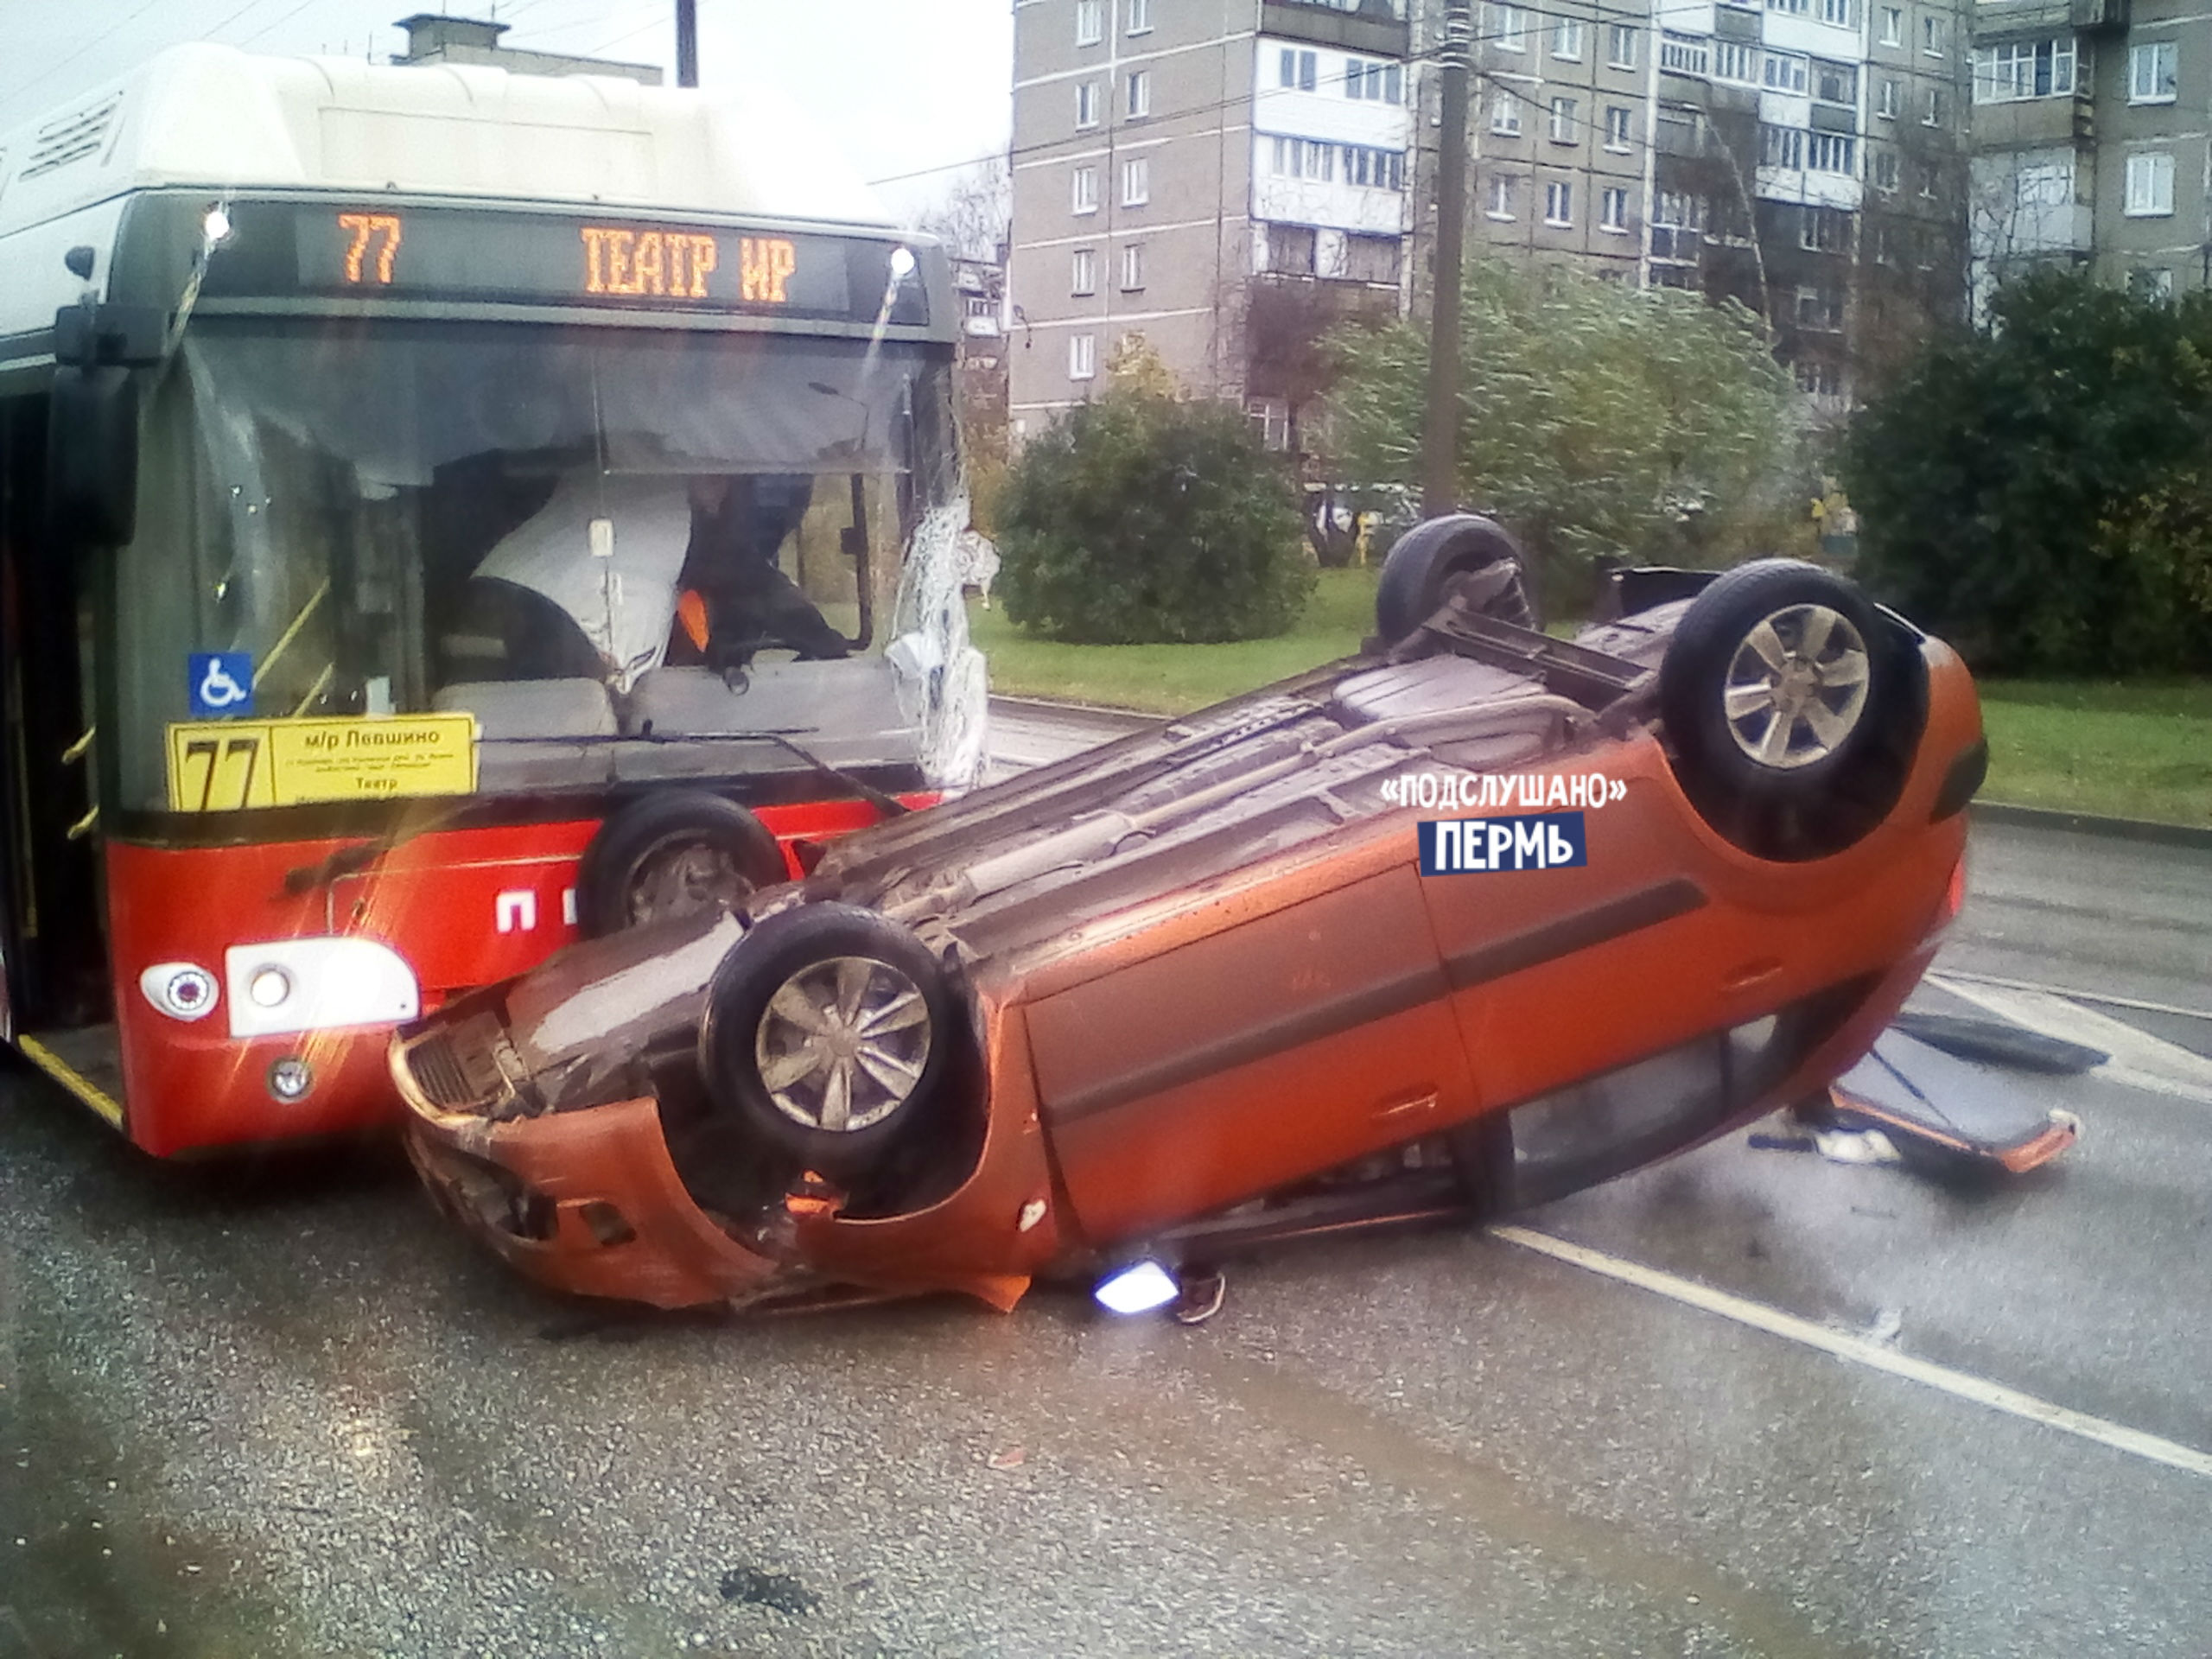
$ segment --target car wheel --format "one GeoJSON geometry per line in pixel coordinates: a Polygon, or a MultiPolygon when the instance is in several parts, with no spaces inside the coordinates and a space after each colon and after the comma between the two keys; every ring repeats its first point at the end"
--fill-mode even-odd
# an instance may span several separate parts
{"type": "Polygon", "coordinates": [[[1745,849],[1771,859],[1823,856],[1857,839],[1893,804],[1903,775],[1896,742],[1897,706],[1903,691],[1899,653],[1871,603],[1853,584],[1833,574],[1796,561],[1770,558],[1729,570],[1702,590],[1681,616],[1660,667],[1660,711],[1680,780],[1708,822],[1745,849]]]}
{"type": "Polygon", "coordinates": [[[605,822],[587,848],[577,874],[577,920],[586,937],[599,937],[645,923],[690,914],[714,906],[734,906],[758,888],[786,880],[790,874],[779,843],[756,816],[733,802],[701,791],[673,790],[652,793],[619,810],[605,822]]]}
{"type": "Polygon", "coordinates": [[[833,902],[782,911],[758,925],[728,954],[713,980],[700,1041],[701,1067],[715,1102],[766,1143],[827,1176],[849,1177],[864,1172],[937,1114],[937,1084],[953,1043],[956,1000],[938,960],[910,931],[872,912],[833,902]]]}
{"type": "Polygon", "coordinates": [[[1445,602],[1448,585],[1453,577],[1510,560],[1520,578],[1484,608],[1497,620],[1531,628],[1541,626],[1523,554],[1509,533],[1492,519],[1471,514],[1456,514],[1426,520],[1396,540],[1385,561],[1376,599],[1376,631],[1385,645],[1394,645],[1408,636],[1445,602]]]}

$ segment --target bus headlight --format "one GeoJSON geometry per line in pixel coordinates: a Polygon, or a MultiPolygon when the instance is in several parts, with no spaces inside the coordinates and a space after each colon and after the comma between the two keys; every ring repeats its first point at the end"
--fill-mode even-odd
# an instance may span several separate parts
{"type": "Polygon", "coordinates": [[[231,1036],[246,1038],[399,1023],[416,1018],[420,1011],[419,987],[410,967],[394,950],[377,941],[352,937],[319,937],[232,946],[225,954],[225,982],[228,995],[231,1036]]]}

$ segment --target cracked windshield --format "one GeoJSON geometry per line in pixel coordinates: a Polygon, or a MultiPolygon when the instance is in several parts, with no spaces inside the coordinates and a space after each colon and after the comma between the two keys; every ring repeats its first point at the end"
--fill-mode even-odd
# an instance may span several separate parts
{"type": "Polygon", "coordinates": [[[2164,0],[503,0],[400,17],[374,0],[0,0],[0,1659],[755,1656],[2202,1656],[2212,1603],[2212,19],[2164,0]]]}

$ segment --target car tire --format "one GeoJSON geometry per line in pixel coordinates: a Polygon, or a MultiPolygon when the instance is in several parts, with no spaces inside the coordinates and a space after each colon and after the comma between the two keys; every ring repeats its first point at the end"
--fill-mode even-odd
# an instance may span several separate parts
{"type": "Polygon", "coordinates": [[[1493,519],[1462,512],[1423,521],[1396,540],[1385,560],[1375,601],[1377,633],[1385,645],[1394,645],[1410,635],[1444,603],[1449,582],[1455,576],[1510,560],[1521,579],[1485,607],[1487,615],[1530,629],[1541,626],[1537,604],[1531,592],[1525,557],[1510,535],[1493,519]]]}
{"type": "Polygon", "coordinates": [[[1738,846],[1762,857],[1791,861],[1827,855],[1860,838],[1895,803],[1910,756],[1910,742],[1899,754],[1900,705],[1916,653],[1901,648],[1861,590],[1840,576],[1796,560],[1767,559],[1737,567],[1704,588],[1681,617],[1660,666],[1659,709],[1678,779],[1707,822],[1738,846]]]}
{"type": "Polygon", "coordinates": [[[864,1174],[941,1113],[939,1081],[954,1046],[957,1001],[943,965],[912,932],[872,911],[827,901],[783,911],[762,921],[725,957],[710,986],[699,1043],[700,1065],[711,1099],[756,1139],[826,1177],[846,1179],[864,1174]]]}
{"type": "Polygon", "coordinates": [[[789,880],[789,869],[779,842],[755,815],[736,804],[699,790],[669,790],[650,794],[621,808],[607,818],[586,849],[577,874],[577,920],[585,937],[596,938],[645,923],[692,913],[713,905],[734,906],[759,888],[789,880]]]}

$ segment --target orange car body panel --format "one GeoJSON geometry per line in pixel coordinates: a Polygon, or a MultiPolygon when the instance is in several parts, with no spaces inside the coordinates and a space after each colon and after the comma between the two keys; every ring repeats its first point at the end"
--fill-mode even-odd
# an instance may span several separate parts
{"type": "Polygon", "coordinates": [[[1605,773],[1626,790],[1587,816],[1587,867],[1471,876],[1421,876],[1413,845],[1419,809],[1394,810],[1331,837],[1145,899],[976,964],[972,976],[986,1126],[976,1166],[949,1195],[911,1213],[862,1220],[822,1204],[798,1205],[768,1257],[746,1249],[698,1210],[678,1178],[649,1100],[491,1124],[432,1109],[407,1084],[419,1162],[457,1215],[506,1259],[545,1283],[671,1306],[830,1281],[891,1292],[957,1289],[1006,1308],[1039,1272],[1532,1098],[1850,981],[1866,987],[1852,1012],[1747,1109],[1696,1137],[1701,1141],[1827,1083],[1864,1054],[1931,961],[1953,908],[1944,901],[1966,848],[1964,810],[1934,817],[1948,778],[1982,737],[1978,705],[1966,669],[1946,646],[1927,640],[1928,721],[1902,796],[1882,823],[1849,849],[1806,866],[1764,862],[1714,834],[1682,795],[1659,742],[1645,729],[1526,770],[1533,775],[1605,773]],[[504,1233],[455,1194],[453,1154],[490,1161],[551,1199],[565,1219],[542,1242],[504,1233]],[[606,1245],[575,1212],[588,1198],[611,1205],[636,1229],[634,1242],[606,1245]]]}

